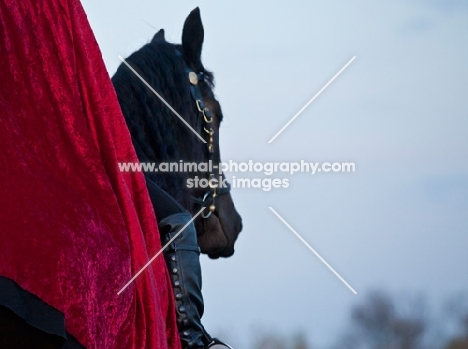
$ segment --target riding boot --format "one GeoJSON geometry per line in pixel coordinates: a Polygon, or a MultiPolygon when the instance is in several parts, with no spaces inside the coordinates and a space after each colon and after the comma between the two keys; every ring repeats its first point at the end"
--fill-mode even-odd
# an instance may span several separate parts
{"type": "Polygon", "coordinates": [[[204,348],[205,336],[205,331],[200,320],[204,310],[203,300],[201,292],[201,270],[199,260],[200,250],[196,238],[196,231],[193,222],[188,225],[179,235],[177,235],[180,231],[193,217],[187,212],[170,215],[159,222],[159,227],[162,245],[165,246],[171,239],[175,238],[169,246],[165,249],[164,254],[172,282],[176,305],[178,329],[183,344],[183,348],[204,348]]]}
{"type": "Polygon", "coordinates": [[[192,219],[191,215],[187,212],[183,212],[170,215],[159,222],[159,227],[162,245],[165,246],[172,238],[173,240],[165,250],[164,255],[171,278],[176,303],[177,321],[178,327],[183,349],[228,348],[232,348],[217,339],[211,337],[205,330],[201,322],[201,318],[204,311],[203,297],[201,291],[202,283],[200,261],[199,262],[200,249],[197,242],[197,237],[195,227],[192,221],[179,235],[180,230],[192,219]]]}
{"type": "Polygon", "coordinates": [[[162,246],[166,245],[170,240],[174,239],[164,252],[165,259],[171,278],[176,306],[177,323],[183,349],[193,349],[197,348],[212,349],[232,348],[215,338],[211,338],[205,330],[201,323],[201,319],[204,309],[201,288],[201,270],[199,258],[200,251],[197,241],[196,229],[192,221],[178,236],[180,231],[193,217],[172,197],[147,176],[145,176],[147,186],[156,216],[159,220],[159,227],[162,246]]]}

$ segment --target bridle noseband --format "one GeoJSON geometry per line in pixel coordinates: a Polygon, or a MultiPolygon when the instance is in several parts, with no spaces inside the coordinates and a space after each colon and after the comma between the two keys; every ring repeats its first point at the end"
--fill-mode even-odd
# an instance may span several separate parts
{"type": "MultiPolygon", "coordinates": [[[[187,68],[188,77],[190,84],[190,89],[191,95],[195,103],[199,116],[198,120],[202,121],[202,129],[205,137],[207,138],[207,145],[208,159],[211,164],[213,163],[215,152],[214,141],[213,137],[214,133],[212,126],[213,118],[209,109],[205,105],[198,83],[204,80],[204,72],[196,73],[187,68]]],[[[209,179],[208,178],[209,188],[202,197],[191,196],[192,202],[208,208],[209,211],[206,215],[202,213],[203,218],[209,218],[216,210],[215,198],[218,196],[229,193],[231,188],[230,184],[225,180],[226,186],[219,186],[219,182],[216,178],[216,174],[213,168],[215,166],[210,166],[209,179]]],[[[225,179],[223,172],[220,178],[225,179]]]]}

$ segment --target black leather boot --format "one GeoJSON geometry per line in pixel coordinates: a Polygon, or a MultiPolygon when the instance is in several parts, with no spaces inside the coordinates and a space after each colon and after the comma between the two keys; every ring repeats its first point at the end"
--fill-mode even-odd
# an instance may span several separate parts
{"type": "Polygon", "coordinates": [[[193,217],[171,196],[150,179],[146,178],[147,186],[154,209],[159,222],[159,227],[162,247],[166,245],[170,240],[177,236],[165,250],[164,255],[171,278],[176,305],[177,323],[183,349],[231,349],[233,348],[208,334],[201,323],[201,318],[204,311],[203,299],[201,291],[202,283],[201,270],[199,258],[200,253],[195,226],[192,222],[178,235],[180,231],[193,217]]]}
{"type": "Polygon", "coordinates": [[[203,299],[201,291],[202,286],[201,269],[199,260],[200,250],[197,241],[197,237],[195,227],[192,221],[179,235],[180,231],[193,217],[187,212],[173,214],[163,219],[159,223],[159,228],[161,236],[161,242],[164,247],[172,238],[173,240],[165,250],[164,254],[172,282],[176,305],[178,327],[183,349],[228,348],[232,348],[215,338],[212,338],[205,330],[201,323],[201,319],[204,309],[203,299]]]}
{"type": "MultiPolygon", "coordinates": [[[[171,278],[176,303],[177,319],[178,327],[182,343],[184,348],[204,348],[206,341],[209,340],[205,335],[205,331],[200,320],[204,310],[203,300],[201,292],[202,281],[201,278],[201,270],[199,260],[200,249],[197,243],[195,227],[192,222],[182,231],[164,251],[164,255],[171,278]]],[[[179,233],[179,232],[193,217],[187,212],[170,215],[159,222],[159,228],[161,236],[161,243],[164,246],[179,233]]]]}

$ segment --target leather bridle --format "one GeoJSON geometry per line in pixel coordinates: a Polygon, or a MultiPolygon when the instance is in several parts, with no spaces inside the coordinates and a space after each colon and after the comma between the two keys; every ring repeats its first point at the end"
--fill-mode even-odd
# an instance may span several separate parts
{"type": "Polygon", "coordinates": [[[187,68],[187,72],[190,85],[190,91],[198,112],[198,120],[202,120],[201,130],[203,131],[204,139],[207,140],[207,149],[208,160],[212,165],[210,168],[208,182],[209,183],[208,190],[200,197],[191,195],[192,202],[201,206],[208,208],[208,214],[202,213],[203,218],[209,218],[216,210],[216,198],[221,195],[229,193],[231,188],[230,184],[226,181],[223,173],[216,179],[216,174],[220,172],[213,169],[218,168],[219,164],[213,167],[215,152],[214,141],[213,137],[214,133],[212,126],[213,118],[209,109],[205,105],[200,88],[198,84],[199,82],[204,80],[204,73],[202,72],[196,73],[187,68]],[[221,179],[227,186],[220,186],[221,179]]]}

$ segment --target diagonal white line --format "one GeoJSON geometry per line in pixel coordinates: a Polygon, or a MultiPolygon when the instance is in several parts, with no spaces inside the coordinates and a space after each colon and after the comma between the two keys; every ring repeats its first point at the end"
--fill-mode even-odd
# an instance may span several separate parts
{"type": "Polygon", "coordinates": [[[271,207],[268,208],[288,227],[305,245],[323,262],[340,280],[355,294],[357,294],[357,292],[339,275],[322,257],[304,240],[287,222],[271,207]]]}
{"type": "Polygon", "coordinates": [[[315,94],[307,103],[286,123],[268,143],[272,143],[293,121],[315,100],[339,75],[356,59],[356,55],[330,80],[317,94],[315,94]]]}
{"type": "Polygon", "coordinates": [[[163,97],[156,91],[152,88],[152,86],[145,81],[133,68],[132,66],[127,63],[125,59],[118,55],[118,57],[135,75],[153,92],[170,110],[188,127],[195,135],[201,139],[203,143],[206,143],[202,136],[199,135],[179,114],[169,103],[165,101],[163,97]]]}
{"type": "Polygon", "coordinates": [[[154,260],[172,243],[186,228],[189,225],[195,220],[197,216],[201,214],[205,208],[206,207],[202,207],[200,211],[196,214],[195,214],[191,220],[184,225],[179,232],[164,245],[157,254],[148,261],[125,285],[117,294],[118,295],[119,295],[137,278],[154,260]]]}

